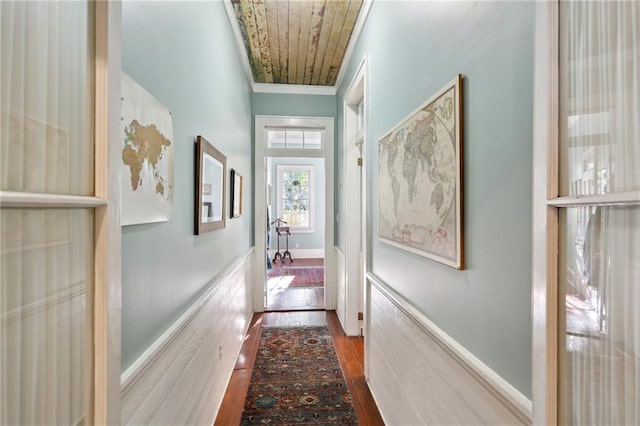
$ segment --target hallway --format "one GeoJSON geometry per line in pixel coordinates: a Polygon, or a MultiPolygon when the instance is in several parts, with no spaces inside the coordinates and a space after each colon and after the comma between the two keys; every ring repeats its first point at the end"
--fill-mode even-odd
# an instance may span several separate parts
{"type": "Polygon", "coordinates": [[[336,350],[352,399],[353,406],[360,425],[384,425],[382,419],[364,378],[364,339],[357,337],[348,337],[344,335],[335,311],[307,311],[303,312],[274,312],[255,314],[238,358],[214,425],[226,426],[239,424],[246,394],[248,389],[261,331],[262,325],[281,326],[328,326],[333,338],[336,350]]]}
{"type": "Polygon", "coordinates": [[[640,136],[640,0],[546,1],[381,1],[369,0],[0,1],[0,425],[211,425],[266,418],[251,410],[275,406],[303,422],[320,415],[299,405],[322,404],[323,414],[340,424],[440,425],[640,424],[640,136]],[[305,356],[303,368],[267,355],[277,341],[329,350],[331,357],[305,356]],[[307,389],[317,382],[328,390],[312,401],[307,389]],[[327,386],[325,370],[342,381],[327,386]],[[273,389],[303,395],[266,395],[273,389]],[[280,384],[273,372],[297,382],[280,384]]]}

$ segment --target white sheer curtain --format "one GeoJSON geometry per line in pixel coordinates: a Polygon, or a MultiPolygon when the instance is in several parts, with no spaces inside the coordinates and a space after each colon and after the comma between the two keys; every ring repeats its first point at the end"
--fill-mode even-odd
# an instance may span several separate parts
{"type": "Polygon", "coordinates": [[[0,189],[9,191],[93,195],[93,119],[91,106],[93,97],[92,37],[89,33],[94,27],[88,1],[0,1],[1,32],[0,37],[0,67],[2,75],[0,82],[1,123],[0,170],[0,189]]]}
{"type": "MultiPolygon", "coordinates": [[[[93,271],[93,211],[89,209],[44,209],[8,208],[0,207],[0,425],[70,425],[86,423],[90,393],[91,345],[90,299],[93,271]]],[[[93,191],[92,50],[92,8],[87,1],[42,1],[38,2],[0,1],[0,190],[12,192],[91,195],[93,191]]]]}
{"type": "MultiPolygon", "coordinates": [[[[640,206],[613,207],[595,206],[561,209],[560,286],[565,302],[560,316],[567,334],[560,355],[561,424],[581,425],[637,425],[640,421],[640,206]]],[[[561,1],[560,6],[560,86],[561,90],[560,185],[562,195],[573,196],[626,192],[640,189],[640,1],[561,1]]]]}

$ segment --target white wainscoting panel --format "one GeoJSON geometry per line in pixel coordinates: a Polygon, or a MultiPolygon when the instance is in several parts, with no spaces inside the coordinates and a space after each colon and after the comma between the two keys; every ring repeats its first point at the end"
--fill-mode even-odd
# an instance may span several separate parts
{"type": "Polygon", "coordinates": [[[346,266],[344,253],[337,247],[335,247],[336,257],[336,295],[337,297],[336,312],[343,329],[344,331],[346,328],[346,272],[345,268],[346,266]]]}
{"type": "Polygon", "coordinates": [[[370,323],[367,335],[367,358],[369,386],[386,424],[395,425],[531,425],[531,401],[415,309],[378,278],[369,273],[367,283],[370,299],[370,323]]]}
{"type": "Polygon", "coordinates": [[[122,423],[134,425],[210,425],[214,422],[252,316],[253,248],[246,256],[229,267],[204,295],[123,374],[122,423]]]}

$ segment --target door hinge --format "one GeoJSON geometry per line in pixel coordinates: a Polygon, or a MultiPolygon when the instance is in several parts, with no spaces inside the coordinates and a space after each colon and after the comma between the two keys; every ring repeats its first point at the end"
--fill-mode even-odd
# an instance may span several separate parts
{"type": "Polygon", "coordinates": [[[363,164],[363,159],[364,158],[360,157],[357,160],[357,164],[358,166],[362,166],[363,164]]]}
{"type": "Polygon", "coordinates": [[[358,312],[358,320],[363,320],[363,314],[362,312],[358,312]]]}

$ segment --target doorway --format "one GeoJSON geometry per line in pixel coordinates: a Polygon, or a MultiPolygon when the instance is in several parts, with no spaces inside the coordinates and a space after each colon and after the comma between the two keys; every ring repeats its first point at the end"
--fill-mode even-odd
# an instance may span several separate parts
{"type": "MultiPolygon", "coordinates": [[[[313,310],[324,309],[325,211],[325,192],[324,158],[302,157],[267,157],[267,214],[269,218],[265,231],[267,235],[267,259],[265,309],[269,311],[313,310]]],[[[292,138],[302,137],[308,144],[310,139],[320,145],[320,132],[301,129],[289,129],[268,132],[268,138],[285,138],[290,144],[292,138]]]]}
{"type": "Polygon", "coordinates": [[[332,118],[288,117],[275,116],[256,116],[255,214],[257,218],[266,218],[255,222],[255,266],[254,311],[261,312],[268,310],[286,310],[335,309],[334,223],[333,219],[334,199],[333,184],[334,180],[333,157],[334,124],[332,118]]]}

